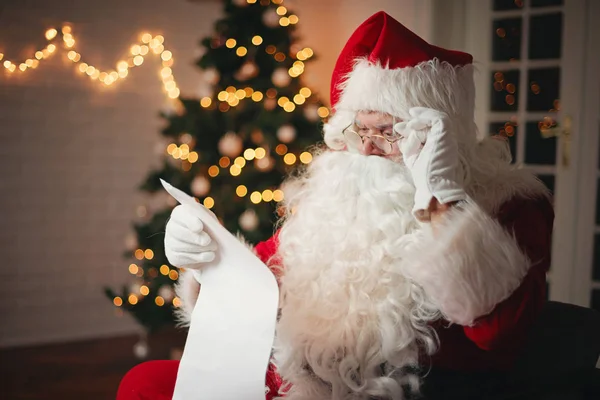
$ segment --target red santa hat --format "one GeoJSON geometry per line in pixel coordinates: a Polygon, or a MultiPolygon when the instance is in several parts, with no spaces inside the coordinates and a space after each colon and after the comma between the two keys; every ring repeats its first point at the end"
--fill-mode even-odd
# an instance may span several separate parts
{"type": "Polygon", "coordinates": [[[386,13],[382,11],[373,15],[359,26],[352,35],[339,56],[333,72],[331,86],[331,102],[334,112],[329,122],[325,127],[325,140],[333,148],[340,147],[341,131],[350,123],[357,111],[376,111],[390,114],[402,118],[407,118],[409,108],[418,106],[433,108],[447,113],[451,116],[473,121],[474,107],[473,57],[467,53],[445,49],[431,45],[386,13]]]}

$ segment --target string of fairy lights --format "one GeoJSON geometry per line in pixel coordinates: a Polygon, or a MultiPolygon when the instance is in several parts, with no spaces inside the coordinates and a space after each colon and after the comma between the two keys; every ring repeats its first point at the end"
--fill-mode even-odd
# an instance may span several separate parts
{"type": "MultiPolygon", "coordinates": [[[[169,99],[174,100],[179,98],[181,93],[174,76],[172,68],[174,63],[173,53],[165,47],[165,37],[145,32],[140,35],[138,42],[130,45],[127,57],[116,62],[114,68],[104,70],[90,63],[76,47],[77,42],[71,25],[65,24],[60,29],[52,28],[45,30],[46,45],[21,62],[10,60],[0,51],[0,61],[7,75],[27,73],[38,68],[44,62],[62,50],[66,53],[66,57],[75,67],[76,72],[105,87],[109,87],[127,78],[131,70],[144,64],[145,59],[149,56],[159,57],[161,61],[160,77],[164,91],[169,99]]],[[[291,98],[279,96],[276,88],[270,88],[263,93],[250,87],[240,88],[230,86],[217,94],[216,99],[220,103],[216,106],[219,111],[224,112],[246,100],[261,102],[268,108],[272,102],[290,114],[299,106],[304,105],[313,92],[304,86],[291,98]]],[[[243,155],[236,157],[222,156],[217,165],[211,165],[208,169],[208,176],[213,179],[223,171],[227,171],[233,176],[239,176],[248,162],[253,161],[258,169],[266,170],[272,166],[268,154],[268,150],[262,147],[244,149],[243,155]]],[[[290,78],[298,78],[305,70],[305,61],[310,59],[315,53],[308,47],[292,52],[288,55],[280,51],[273,45],[266,45],[264,51],[281,64],[288,56],[295,60],[290,68],[286,71],[290,78]]],[[[182,169],[187,172],[199,159],[198,152],[190,151],[191,135],[183,134],[182,144],[170,143],[165,150],[174,159],[182,161],[182,169]]],[[[285,198],[281,189],[268,189],[250,192],[245,185],[237,185],[235,192],[238,197],[248,197],[253,204],[264,202],[280,202],[285,198]]],[[[259,3],[264,6],[271,4],[279,5],[275,11],[280,26],[296,25],[300,19],[295,15],[289,13],[282,0],[245,0],[249,4],[259,3]]],[[[276,154],[282,157],[285,164],[290,166],[298,162],[309,164],[312,160],[312,154],[306,151],[298,155],[288,151],[286,144],[280,143],[275,148],[276,154]]],[[[144,283],[136,291],[132,290],[126,299],[119,296],[113,297],[114,306],[121,307],[125,301],[132,305],[138,304],[141,297],[149,295],[151,289],[144,283]]],[[[179,271],[163,264],[158,268],[151,267],[146,273],[150,279],[162,274],[175,282],[179,278],[179,271]]],[[[240,57],[246,57],[249,48],[239,44],[235,38],[227,38],[224,45],[240,57]]],[[[174,295],[163,295],[159,293],[153,300],[159,308],[170,302],[177,308],[181,305],[180,299],[174,295]]],[[[137,260],[153,260],[154,252],[150,249],[136,249],[134,255],[137,260]]],[[[144,277],[144,270],[134,262],[129,267],[129,272],[140,278],[144,277]]],[[[329,117],[329,108],[322,106],[317,108],[316,113],[321,118],[329,117]]],[[[213,105],[213,99],[207,96],[200,100],[201,107],[208,108],[213,105]]],[[[215,200],[208,195],[202,202],[209,209],[214,206],[215,200]]],[[[263,44],[263,38],[256,34],[251,40],[252,45],[259,46],[263,44]]],[[[244,0],[236,0],[241,4],[244,0]]]]}

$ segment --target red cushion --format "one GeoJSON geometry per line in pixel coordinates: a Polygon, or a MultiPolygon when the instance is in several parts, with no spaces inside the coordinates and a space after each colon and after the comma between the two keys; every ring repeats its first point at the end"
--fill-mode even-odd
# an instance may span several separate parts
{"type": "Polygon", "coordinates": [[[139,364],[130,370],[123,378],[119,387],[116,400],[171,400],[173,395],[179,364],[178,360],[157,360],[155,361],[150,361],[139,364]]]}

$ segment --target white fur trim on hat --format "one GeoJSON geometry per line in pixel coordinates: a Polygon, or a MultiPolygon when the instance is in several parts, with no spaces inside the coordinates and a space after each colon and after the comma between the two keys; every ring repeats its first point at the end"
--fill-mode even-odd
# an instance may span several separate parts
{"type": "MultiPolygon", "coordinates": [[[[350,124],[358,111],[376,111],[393,115],[402,119],[409,119],[409,109],[413,107],[425,107],[445,112],[452,118],[472,122],[474,118],[475,87],[473,78],[474,66],[470,64],[462,66],[455,66],[435,59],[421,63],[413,67],[391,69],[372,63],[365,59],[358,59],[353,69],[340,84],[339,88],[342,92],[339,102],[334,105],[335,112],[324,128],[325,141],[330,148],[343,149],[343,139],[342,130],[350,124]]],[[[475,131],[468,133],[475,139],[475,131]]]]}

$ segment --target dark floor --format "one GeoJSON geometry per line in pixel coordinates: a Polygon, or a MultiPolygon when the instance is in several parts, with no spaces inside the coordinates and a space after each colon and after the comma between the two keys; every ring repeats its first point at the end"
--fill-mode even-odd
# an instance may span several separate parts
{"type": "MultiPolygon", "coordinates": [[[[132,347],[139,340],[138,336],[121,337],[23,348],[0,349],[0,400],[114,400],[119,383],[124,374],[140,361],[133,356],[132,347]]],[[[149,359],[170,359],[173,352],[183,348],[186,333],[180,330],[168,329],[150,336],[148,340],[150,349],[149,359]]]]}

